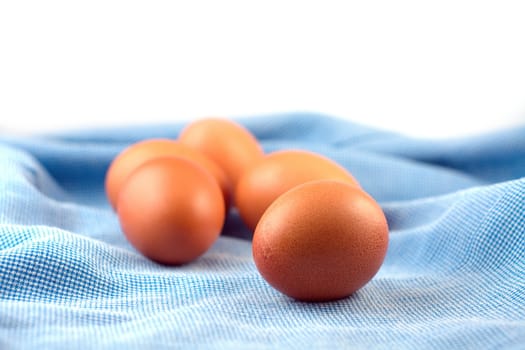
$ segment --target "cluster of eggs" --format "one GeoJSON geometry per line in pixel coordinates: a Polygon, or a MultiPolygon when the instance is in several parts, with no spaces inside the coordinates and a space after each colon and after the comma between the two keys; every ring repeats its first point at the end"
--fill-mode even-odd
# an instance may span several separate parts
{"type": "Polygon", "coordinates": [[[376,274],[383,262],[388,244],[388,226],[382,209],[372,197],[364,191],[348,170],[325,156],[305,150],[281,150],[265,154],[257,138],[241,125],[231,120],[219,118],[205,118],[190,123],[182,130],[177,139],[146,139],[130,145],[114,158],[106,174],[105,188],[108,200],[117,213],[122,230],[130,243],[146,257],[159,263],[173,265],[188,263],[204,254],[219,237],[230,208],[235,206],[246,226],[253,230],[252,251],[256,268],[267,282],[282,293],[299,300],[312,301],[332,300],[346,297],[362,287],[376,274]]]}

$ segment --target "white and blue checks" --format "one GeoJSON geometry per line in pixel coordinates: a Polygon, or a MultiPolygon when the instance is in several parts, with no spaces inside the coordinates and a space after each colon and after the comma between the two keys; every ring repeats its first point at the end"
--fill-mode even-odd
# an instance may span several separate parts
{"type": "Polygon", "coordinates": [[[132,142],[151,137],[176,137],[183,124],[92,130],[29,137],[0,135],[0,349],[314,349],[525,349],[525,127],[457,140],[416,139],[324,116],[305,114],[289,114],[238,120],[257,135],[266,151],[288,148],[306,149],[324,154],[346,167],[381,205],[388,219],[391,239],[385,263],[371,282],[349,298],[327,303],[295,302],[271,288],[258,274],[251,256],[250,235],[233,211],[218,242],[202,258],[181,267],[162,267],[142,257],[129,245],[121,231],[115,214],[108,205],[103,192],[104,173],[114,156],[132,142]]]}

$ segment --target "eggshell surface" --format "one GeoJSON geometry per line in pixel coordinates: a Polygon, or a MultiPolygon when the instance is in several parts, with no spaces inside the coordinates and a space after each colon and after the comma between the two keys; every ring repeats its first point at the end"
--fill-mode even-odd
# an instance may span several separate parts
{"type": "Polygon", "coordinates": [[[130,173],[143,163],[156,157],[167,156],[177,156],[189,159],[199,164],[212,174],[218,183],[224,196],[226,206],[230,201],[232,189],[224,171],[215,163],[199,152],[179,142],[169,139],[147,139],[131,145],[122,151],[111,163],[106,174],[105,186],[107,197],[113,208],[116,208],[117,197],[123,182],[126,180],[130,173]]]}
{"type": "Polygon", "coordinates": [[[241,125],[230,120],[219,118],[204,118],[191,123],[184,128],[179,135],[178,140],[184,144],[198,150],[215,162],[224,170],[234,189],[234,187],[241,175],[250,165],[257,161],[263,156],[263,152],[262,148],[255,137],[245,128],[241,125]]]}
{"type": "Polygon", "coordinates": [[[306,183],[290,190],[276,199],[263,215],[254,232],[252,249],[254,261],[259,272],[269,284],[284,294],[296,299],[306,301],[325,301],[338,299],[349,296],[370,281],[382,265],[388,247],[388,225],[382,210],[373,198],[359,188],[344,182],[331,180],[320,180],[306,183]]]}
{"type": "Polygon", "coordinates": [[[131,173],[123,184],[118,197],[117,212],[122,230],[131,244],[146,257],[163,264],[175,265],[190,262],[205,253],[219,236],[225,220],[224,202],[220,188],[214,178],[199,165],[187,159],[169,156],[156,158],[143,163],[131,173]]]}
{"type": "Polygon", "coordinates": [[[301,150],[283,150],[267,154],[257,163],[244,172],[235,189],[235,202],[241,217],[247,226],[253,230],[264,212],[277,197],[296,186],[314,180],[331,179],[344,181],[354,185],[359,186],[357,181],[348,170],[329,158],[313,152],[301,150]]]}

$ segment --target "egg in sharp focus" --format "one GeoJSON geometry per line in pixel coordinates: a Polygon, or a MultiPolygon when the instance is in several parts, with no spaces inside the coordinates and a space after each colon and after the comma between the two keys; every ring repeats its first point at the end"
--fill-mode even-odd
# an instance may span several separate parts
{"type": "Polygon", "coordinates": [[[370,281],[382,265],[388,247],[388,225],[382,210],[373,198],[359,188],[344,182],[331,180],[319,180],[306,183],[293,188],[277,198],[265,212],[255,229],[252,245],[253,258],[258,271],[269,284],[282,293],[296,299],[304,301],[324,301],[340,299],[349,296],[370,281]]]}
{"type": "Polygon", "coordinates": [[[169,156],[154,158],[138,166],[127,178],[122,185],[117,198],[117,213],[122,230],[130,243],[141,253],[150,259],[162,264],[175,265],[186,263],[196,259],[206,252],[219,237],[225,220],[225,212],[224,201],[221,190],[216,180],[200,165],[187,159],[169,156]]]}
{"type": "Polygon", "coordinates": [[[265,155],[259,162],[255,163],[243,173],[235,189],[234,196],[236,205],[243,221],[252,231],[265,211],[275,199],[285,192],[296,186],[313,180],[328,179],[340,180],[359,187],[358,182],[349,171],[334,161],[320,154],[308,151],[287,149],[278,151],[265,155]]]}

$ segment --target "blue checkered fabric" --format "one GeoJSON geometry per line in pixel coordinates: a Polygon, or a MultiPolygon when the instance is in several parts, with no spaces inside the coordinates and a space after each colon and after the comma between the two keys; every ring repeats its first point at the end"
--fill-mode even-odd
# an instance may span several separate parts
{"type": "Polygon", "coordinates": [[[348,298],[326,303],[301,303],[276,292],[257,272],[251,254],[251,233],[241,223],[234,210],[230,213],[222,235],[213,247],[198,260],[180,267],[160,266],[138,254],[126,240],[104,195],[103,180],[109,163],[125,146],[152,136],[176,138],[183,124],[104,128],[33,136],[0,135],[0,349],[383,349],[525,349],[525,126],[471,137],[442,140],[417,139],[327,116],[296,113],[237,119],[257,136],[267,152],[292,147],[321,153],[344,165],[383,207],[390,227],[390,243],[384,264],[372,281],[348,298]]]}

